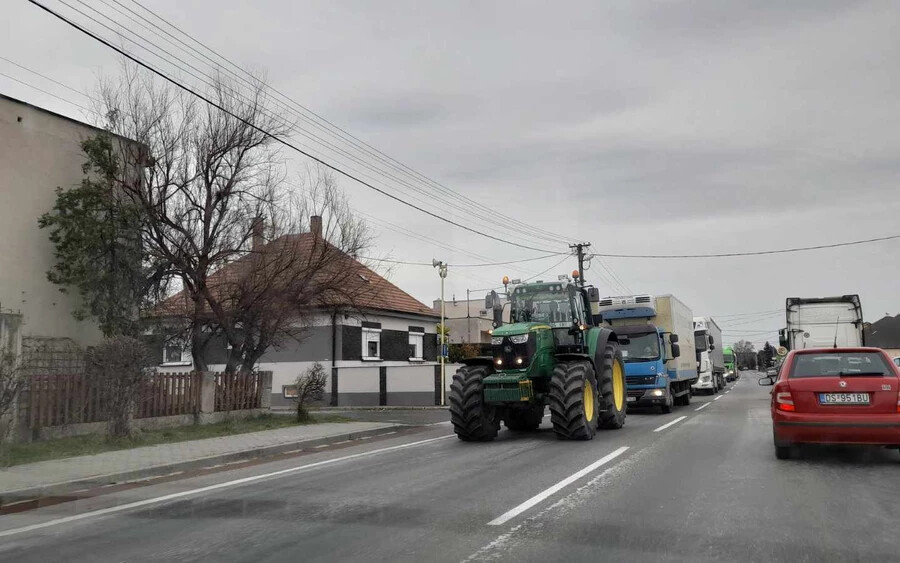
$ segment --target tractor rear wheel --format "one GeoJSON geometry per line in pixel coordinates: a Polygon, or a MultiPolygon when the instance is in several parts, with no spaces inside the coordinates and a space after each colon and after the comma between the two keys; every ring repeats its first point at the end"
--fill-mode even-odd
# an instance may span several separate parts
{"type": "Polygon", "coordinates": [[[550,384],[550,403],[551,420],[554,431],[559,439],[582,440],[590,440],[595,436],[598,414],[598,402],[597,383],[592,364],[586,360],[567,363],[559,363],[553,372],[550,384]]]}
{"type": "Polygon", "coordinates": [[[455,432],[460,440],[467,441],[489,441],[495,438],[499,430],[499,419],[496,407],[484,403],[483,396],[483,379],[490,374],[490,368],[486,366],[467,366],[458,370],[453,377],[448,398],[449,402],[450,417],[455,432]]]}
{"type": "Polygon", "coordinates": [[[512,431],[532,432],[538,429],[542,421],[544,413],[544,404],[523,409],[518,409],[508,408],[504,421],[505,426],[512,431]]]}
{"type": "Polygon", "coordinates": [[[617,342],[608,342],[603,353],[601,364],[598,370],[597,379],[599,387],[599,421],[598,428],[603,429],[618,429],[624,426],[625,422],[627,407],[625,371],[622,353],[617,342]]]}

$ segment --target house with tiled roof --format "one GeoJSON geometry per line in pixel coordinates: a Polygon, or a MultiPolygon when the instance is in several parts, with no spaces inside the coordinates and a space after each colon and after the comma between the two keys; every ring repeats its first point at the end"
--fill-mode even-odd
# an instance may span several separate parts
{"type": "MultiPolygon", "coordinates": [[[[300,339],[287,339],[268,349],[258,363],[257,369],[273,372],[272,406],[289,405],[294,381],[298,375],[317,362],[330,371],[324,403],[335,405],[434,405],[438,393],[436,328],[440,316],[432,309],[353,257],[338,251],[338,258],[309,276],[340,276],[340,287],[329,286],[327,291],[318,290],[326,284],[309,283],[319,293],[305,297],[317,312],[303,319],[306,326],[300,339]]],[[[284,235],[267,243],[258,240],[247,256],[224,267],[209,278],[211,291],[226,291],[230,281],[237,278],[248,268],[259,267],[254,261],[254,255],[278,256],[290,252],[306,256],[323,243],[321,217],[312,217],[311,232],[284,235]]],[[[192,369],[191,353],[181,340],[169,339],[162,346],[159,369],[169,371],[192,369]]],[[[186,293],[179,292],[158,305],[153,313],[155,317],[178,316],[188,305],[186,293]]],[[[210,369],[218,371],[224,368],[228,352],[225,342],[212,340],[205,355],[210,369]]],[[[299,277],[308,274],[298,270],[289,274],[299,277]]]]}
{"type": "Polygon", "coordinates": [[[900,357],[900,315],[892,316],[887,313],[884,317],[872,323],[866,323],[864,326],[864,341],[866,345],[881,348],[888,352],[892,357],[900,357]]]}

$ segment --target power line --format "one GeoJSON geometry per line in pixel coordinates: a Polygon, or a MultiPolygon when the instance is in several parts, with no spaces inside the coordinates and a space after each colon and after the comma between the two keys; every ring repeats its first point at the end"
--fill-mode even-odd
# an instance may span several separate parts
{"type": "MultiPolygon", "coordinates": [[[[560,239],[533,235],[534,227],[524,232],[519,228],[512,228],[505,224],[497,221],[496,217],[487,215],[478,207],[460,210],[459,206],[439,196],[427,193],[420,187],[413,184],[386,171],[360,159],[346,150],[327,141],[311,132],[296,125],[289,123],[279,114],[273,114],[263,109],[263,112],[289,129],[297,131],[304,137],[327,147],[332,151],[340,154],[347,158],[376,173],[391,179],[396,182],[411,189],[427,198],[432,198],[452,209],[467,212],[467,217],[464,212],[461,220],[471,220],[475,218],[493,227],[509,231],[516,237],[528,236],[533,239],[559,243],[560,239]]],[[[209,80],[205,80],[192,72],[174,63],[164,56],[133,40],[114,29],[69,4],[64,0],[58,0],[63,4],[97,24],[112,32],[170,65],[198,80],[208,86],[214,86],[215,79],[207,73],[181,58],[177,55],[135,32],[121,23],[81,0],[76,1],[139,39],[150,46],[185,65],[209,80]]],[[[105,0],[101,0],[104,4],[156,36],[161,37],[146,26],[109,4],[105,0]]],[[[290,112],[311,124],[321,128],[319,124],[313,122],[301,114],[282,105],[278,105],[279,109],[290,112]]],[[[222,69],[252,86],[253,83],[226,69],[222,69]]],[[[135,12],[125,7],[129,11],[162,31],[159,27],[153,24],[135,12]]],[[[188,51],[184,49],[179,49],[199,60],[195,54],[196,50],[188,51]]],[[[412,197],[424,205],[428,205],[427,201],[412,197]]],[[[162,38],[169,44],[178,49],[169,39],[162,38]]],[[[367,178],[377,182],[372,176],[362,173],[367,178]]],[[[355,174],[360,174],[359,170],[351,169],[355,174]]],[[[395,166],[388,163],[394,170],[400,170],[395,166]]],[[[178,40],[181,44],[186,46],[185,42],[178,40]]],[[[266,89],[272,90],[270,86],[265,86],[266,89]]],[[[238,96],[243,96],[237,92],[233,93],[238,96]]],[[[342,137],[338,136],[343,141],[347,140],[342,137]]],[[[327,133],[334,134],[326,130],[327,133]]],[[[211,61],[208,57],[204,58],[211,61]]],[[[174,37],[167,33],[170,37],[174,37]]]]}
{"type": "Polygon", "coordinates": [[[8,63],[37,76],[73,92],[89,100],[94,101],[89,95],[54,79],[18,63],[0,55],[0,58],[8,63]]]}
{"type": "Polygon", "coordinates": [[[79,31],[104,45],[175,86],[191,94],[273,140],[340,174],[400,203],[441,221],[487,238],[522,248],[552,254],[553,251],[519,243],[486,233],[441,216],[409,202],[350,173],[300,148],[294,144],[278,137],[227,110],[226,108],[162,72],[123,49],[118,47],[91,31],[42,4],[36,0],[28,1],[79,31]]]}
{"type": "MultiPolygon", "coordinates": [[[[351,144],[357,148],[375,155],[377,159],[400,169],[411,176],[420,178],[437,188],[455,195],[459,198],[477,206],[481,204],[424,175],[384,153],[370,144],[362,140],[310,109],[297,102],[282,92],[271,86],[267,87],[280,97],[301,110],[313,116],[319,121],[315,124],[330,134],[343,138],[349,138],[351,144]],[[327,125],[331,130],[322,125],[327,125]]],[[[201,47],[240,72],[249,75],[246,71],[210,47],[182,30],[137,0],[132,0],[132,2],[163,23],[201,47]]],[[[573,237],[559,235],[536,226],[527,224],[500,213],[496,213],[496,217],[509,220],[532,231],[545,233],[550,236],[552,241],[568,239],[573,237]]],[[[118,0],[112,0],[117,4],[129,11],[189,49],[187,44],[124,5],[118,0]]],[[[216,64],[212,59],[195,49],[190,51],[198,53],[211,63],[216,64]]],[[[233,75],[237,76],[233,72],[229,71],[233,75]]]]}
{"type": "Polygon", "coordinates": [[[7,78],[25,86],[33,89],[79,108],[87,112],[91,112],[88,108],[80,104],[64,98],[58,95],[11,76],[4,73],[0,72],[0,76],[7,78]]]}
{"type": "Polygon", "coordinates": [[[791,253],[834,248],[866,244],[896,239],[900,239],[900,234],[839,243],[763,251],[704,254],[668,255],[647,255],[613,254],[595,253],[594,256],[599,256],[617,258],[673,259],[706,258],[737,257],[791,253]]]}
{"type": "Polygon", "coordinates": [[[549,268],[522,281],[527,282],[539,277],[545,274],[558,267],[562,264],[571,256],[567,254],[564,258],[549,268]]]}

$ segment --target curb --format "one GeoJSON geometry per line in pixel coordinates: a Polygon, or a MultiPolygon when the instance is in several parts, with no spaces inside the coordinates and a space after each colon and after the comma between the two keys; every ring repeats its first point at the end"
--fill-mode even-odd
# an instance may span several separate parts
{"type": "Polygon", "coordinates": [[[412,427],[415,425],[392,424],[363,431],[344,433],[256,448],[179,462],[159,465],[125,472],[97,475],[91,477],[10,491],[0,492],[0,506],[47,496],[68,494],[85,489],[120,484],[125,482],[165,476],[174,473],[201,469],[243,461],[273,456],[299,449],[391,433],[399,429],[412,427]]]}

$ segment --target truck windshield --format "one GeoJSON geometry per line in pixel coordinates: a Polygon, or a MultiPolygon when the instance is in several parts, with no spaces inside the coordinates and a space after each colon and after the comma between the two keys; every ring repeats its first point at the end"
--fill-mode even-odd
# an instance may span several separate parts
{"type": "Polygon", "coordinates": [[[647,333],[645,334],[629,334],[630,343],[622,347],[623,358],[626,363],[632,362],[657,360],[660,356],[659,341],[656,333],[647,333]]]}
{"type": "Polygon", "coordinates": [[[512,299],[511,322],[545,322],[554,327],[567,327],[572,323],[571,310],[568,294],[564,292],[541,292],[537,293],[514,293],[512,299]]]}
{"type": "Polygon", "coordinates": [[[727,363],[733,363],[734,361],[734,355],[730,354],[725,354],[724,357],[724,362],[727,363]]]}
{"type": "Polygon", "coordinates": [[[695,341],[695,346],[698,351],[705,351],[708,349],[707,332],[708,331],[703,330],[699,331],[695,331],[694,335],[695,341]]]}

